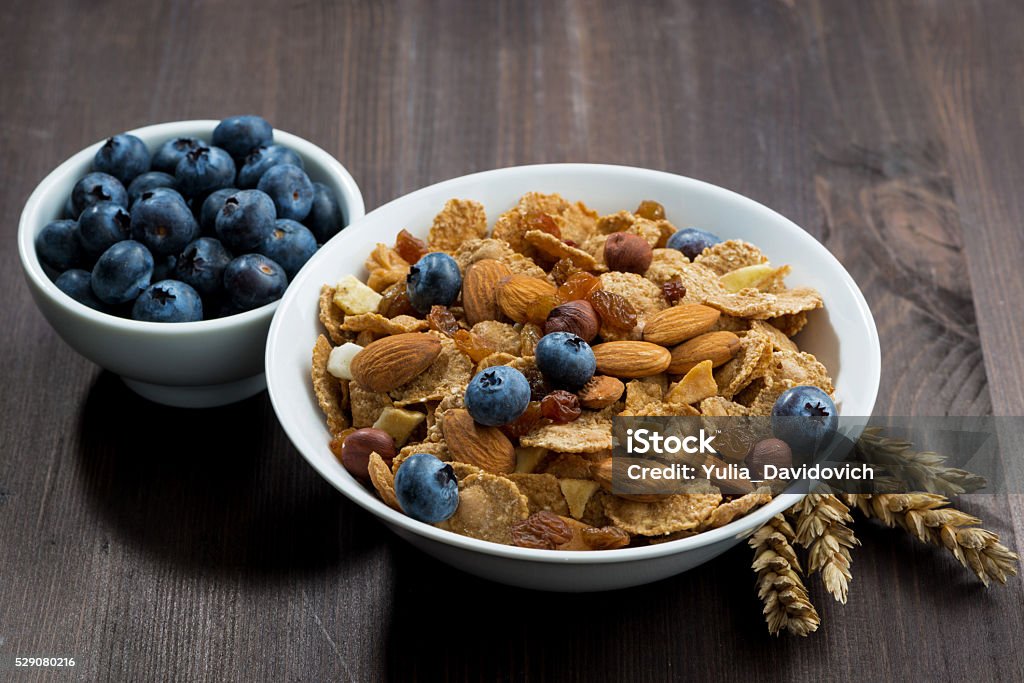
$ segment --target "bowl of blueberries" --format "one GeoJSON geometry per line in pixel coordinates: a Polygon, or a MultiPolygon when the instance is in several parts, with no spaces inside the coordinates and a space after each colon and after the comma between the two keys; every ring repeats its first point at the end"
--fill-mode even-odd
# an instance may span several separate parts
{"type": "Polygon", "coordinates": [[[264,345],[277,303],[292,280],[317,249],[366,212],[360,190],[347,170],[328,153],[300,137],[275,129],[260,116],[246,115],[217,120],[194,120],[150,125],[97,142],[63,162],[36,187],[24,207],[19,226],[19,253],[32,296],[48,322],[72,349],[121,377],[129,388],[151,401],[182,407],[208,407],[242,400],[264,389],[264,345]]]}

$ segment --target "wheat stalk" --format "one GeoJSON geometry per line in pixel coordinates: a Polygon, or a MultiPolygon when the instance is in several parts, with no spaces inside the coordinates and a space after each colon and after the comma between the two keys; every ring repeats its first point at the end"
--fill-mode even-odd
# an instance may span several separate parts
{"type": "Polygon", "coordinates": [[[964,470],[945,466],[946,456],[930,451],[914,451],[912,442],[884,436],[880,427],[865,428],[857,441],[856,450],[865,462],[884,467],[896,479],[904,483],[904,491],[921,491],[949,496],[972,492],[985,487],[987,483],[983,477],[964,470]]]}
{"type": "Polygon", "coordinates": [[[855,505],[865,516],[876,518],[889,527],[899,526],[923,542],[948,549],[961,564],[975,573],[987,588],[992,578],[1004,585],[1008,576],[1017,575],[1018,555],[999,542],[998,534],[979,527],[981,520],[952,507],[946,496],[929,493],[901,494],[851,495],[846,497],[847,502],[855,505]]]}
{"type": "Polygon", "coordinates": [[[788,511],[795,517],[796,525],[795,540],[808,551],[808,575],[820,572],[826,589],[836,600],[843,604],[847,602],[849,583],[852,579],[851,566],[851,548],[860,544],[849,525],[853,520],[849,509],[836,495],[820,493],[810,493],[788,511]]]}
{"type": "Polygon", "coordinates": [[[747,543],[754,549],[754,560],[751,566],[757,574],[758,595],[764,605],[763,610],[770,634],[777,635],[784,629],[793,635],[806,636],[818,628],[820,620],[800,576],[801,568],[792,544],[796,533],[781,514],[775,516],[753,534],[747,543]]]}

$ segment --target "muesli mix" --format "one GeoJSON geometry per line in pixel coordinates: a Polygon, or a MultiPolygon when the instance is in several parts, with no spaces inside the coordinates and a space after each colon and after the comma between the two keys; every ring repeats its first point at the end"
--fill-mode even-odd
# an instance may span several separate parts
{"type": "MultiPolygon", "coordinates": [[[[384,503],[419,520],[472,538],[524,547],[569,550],[615,549],[683,538],[724,525],[771,500],[773,489],[741,480],[689,482],[679,494],[619,496],[610,487],[613,416],[768,416],[777,405],[818,401],[834,414],[833,387],[827,368],[792,340],[823,301],[815,290],[785,285],[789,266],[771,264],[756,246],[691,228],[676,229],[658,202],[644,201],[636,210],[604,215],[555,194],[528,193],[490,226],[481,203],[451,198],[434,220],[425,242],[402,229],[393,245],[378,244],[366,259],[366,281],[349,274],[321,289],[320,320],[325,330],[313,348],[312,383],[332,437],[329,447],[350,473],[375,490],[384,503]]],[[[730,457],[748,465],[791,457],[785,443],[769,439],[730,457]]]]}

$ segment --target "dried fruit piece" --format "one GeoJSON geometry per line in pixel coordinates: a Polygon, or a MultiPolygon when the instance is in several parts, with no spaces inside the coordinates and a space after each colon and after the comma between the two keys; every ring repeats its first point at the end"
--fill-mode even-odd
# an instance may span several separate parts
{"type": "Polygon", "coordinates": [[[582,537],[587,546],[594,550],[609,550],[623,547],[629,544],[630,540],[630,536],[627,532],[620,528],[615,526],[605,526],[600,528],[594,527],[585,528],[582,532],[582,537]]]}
{"type": "MultiPolygon", "coordinates": [[[[510,439],[517,439],[524,434],[529,433],[537,424],[542,419],[541,402],[534,400],[529,403],[525,411],[513,422],[500,427],[503,433],[510,439]]],[[[520,471],[517,466],[516,471],[520,471]]]]}
{"type": "Polygon", "coordinates": [[[719,280],[723,287],[730,292],[737,292],[746,288],[756,288],[766,281],[770,280],[775,275],[776,271],[768,262],[747,266],[733,270],[721,276],[719,280]]]}
{"type": "Polygon", "coordinates": [[[673,306],[683,299],[686,294],[686,288],[683,284],[680,276],[675,276],[661,284],[663,295],[667,302],[673,306]]]}
{"type": "Polygon", "coordinates": [[[527,304],[526,311],[526,321],[539,325],[544,325],[548,317],[551,313],[561,302],[556,294],[548,294],[540,296],[527,304]]]}
{"type": "Polygon", "coordinates": [[[565,302],[586,299],[591,292],[601,288],[601,280],[597,277],[587,272],[579,271],[569,276],[565,281],[558,289],[558,295],[565,302]]]}
{"type": "Polygon", "coordinates": [[[563,478],[559,480],[559,484],[565,497],[573,518],[580,519],[583,515],[586,509],[588,501],[600,487],[598,482],[586,479],[563,478]]]}
{"type": "Polygon", "coordinates": [[[460,329],[454,333],[453,338],[456,348],[461,352],[470,358],[473,363],[478,363],[495,352],[494,348],[478,335],[466,330],[460,329]]]}
{"type": "Polygon", "coordinates": [[[633,213],[637,216],[653,221],[661,220],[666,218],[665,210],[663,205],[656,201],[650,200],[643,200],[633,213]]]}
{"type": "Polygon", "coordinates": [[[574,394],[564,390],[555,390],[543,398],[540,404],[542,416],[557,424],[565,424],[576,420],[582,413],[578,397],[574,394]]]}
{"type": "Polygon", "coordinates": [[[538,325],[531,323],[523,324],[520,334],[520,352],[522,356],[531,356],[535,355],[536,346],[540,339],[544,334],[542,328],[538,325]]]}
{"type": "Polygon", "coordinates": [[[574,334],[589,343],[596,337],[599,331],[600,323],[598,316],[592,305],[584,299],[567,302],[557,306],[551,310],[544,324],[544,333],[549,334],[556,332],[568,332],[574,334]]]}
{"type": "Polygon", "coordinates": [[[426,317],[430,329],[437,331],[449,337],[454,337],[455,333],[461,329],[457,320],[447,307],[444,306],[434,305],[426,317]]]}
{"type": "Polygon", "coordinates": [[[561,232],[554,218],[548,214],[538,211],[528,211],[525,215],[523,220],[525,227],[525,231],[534,230],[538,230],[554,236],[561,239],[561,232]]]}
{"type": "Polygon", "coordinates": [[[566,283],[572,275],[584,272],[579,267],[575,265],[571,259],[565,258],[561,258],[555,263],[550,272],[551,278],[560,286],[566,283]]]}
{"type": "Polygon", "coordinates": [[[428,250],[425,242],[415,237],[405,229],[402,229],[397,236],[394,249],[400,257],[410,264],[416,263],[428,250]]]}
{"type": "Polygon", "coordinates": [[[382,298],[377,307],[377,313],[389,319],[402,315],[417,317],[419,314],[412,306],[407,294],[406,283],[401,282],[388,287],[382,294],[382,298]]]}
{"type": "Polygon", "coordinates": [[[637,313],[633,306],[622,296],[600,289],[592,291],[586,298],[591,303],[604,325],[614,330],[625,332],[632,330],[637,325],[637,313]]]}
{"type": "Polygon", "coordinates": [[[572,539],[572,532],[568,524],[558,515],[548,511],[540,511],[531,515],[526,519],[512,524],[511,529],[513,544],[519,547],[542,549],[553,549],[557,546],[567,543],[572,539]]]}

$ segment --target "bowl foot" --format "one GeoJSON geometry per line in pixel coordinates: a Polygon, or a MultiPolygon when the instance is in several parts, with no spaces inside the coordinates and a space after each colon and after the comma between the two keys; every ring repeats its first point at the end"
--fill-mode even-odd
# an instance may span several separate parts
{"type": "Polygon", "coordinates": [[[263,391],[266,387],[266,376],[262,373],[245,379],[218,385],[196,386],[172,386],[147,383],[125,377],[121,378],[126,386],[139,395],[154,402],[175,407],[194,408],[205,408],[225,405],[243,400],[263,391]]]}

